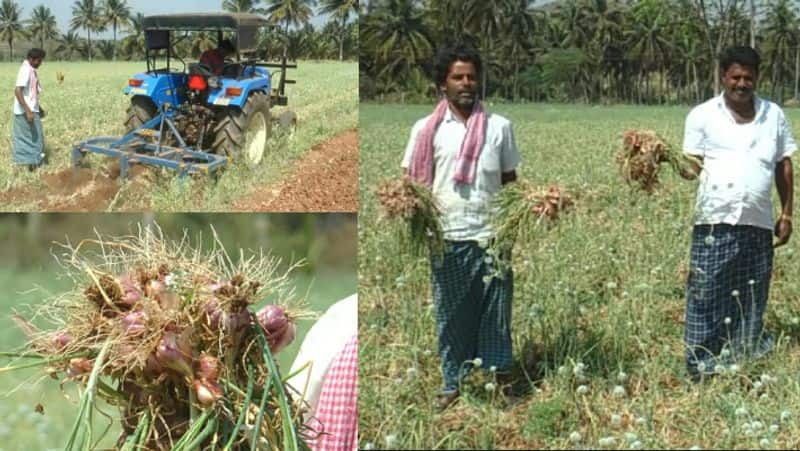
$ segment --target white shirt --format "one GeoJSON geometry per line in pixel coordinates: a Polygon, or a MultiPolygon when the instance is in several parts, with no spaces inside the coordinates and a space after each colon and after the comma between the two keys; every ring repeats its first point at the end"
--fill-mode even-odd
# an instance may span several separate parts
{"type": "MultiPolygon", "coordinates": [[[[26,103],[33,112],[39,112],[38,95],[36,103],[34,102],[30,86],[30,78],[34,69],[26,58],[23,62],[18,72],[15,86],[19,87],[23,87],[23,97],[26,103]]],[[[20,115],[26,112],[15,96],[13,110],[15,115],[20,115]]],[[[41,83],[37,84],[38,88],[38,92],[41,92],[41,83]]]]}
{"type": "Polygon", "coordinates": [[[288,384],[301,393],[306,388],[303,399],[309,404],[309,410],[305,416],[306,422],[316,411],[325,377],[336,356],[342,351],[350,338],[358,332],[358,307],[357,295],[355,294],[337,302],[328,309],[311,328],[306,335],[288,374],[294,373],[311,361],[311,365],[288,380],[288,384]]]}
{"type": "Polygon", "coordinates": [[[776,164],[791,155],[797,147],[783,111],[774,103],[754,96],[755,116],[751,123],[737,124],[725,104],[722,94],[695,107],[686,118],[683,148],[685,153],[703,158],[703,168],[697,193],[695,212],[695,224],[714,224],[751,225],[770,230],[774,228],[771,189],[774,181],[776,164]]]}
{"type": "MultiPolygon", "coordinates": [[[[521,160],[516,144],[510,121],[500,115],[488,113],[485,141],[478,160],[474,182],[472,185],[456,183],[453,178],[456,168],[457,157],[466,134],[466,124],[459,119],[448,109],[434,136],[434,175],[432,194],[441,211],[441,219],[445,239],[456,241],[474,240],[485,241],[493,237],[491,222],[494,212],[491,204],[495,195],[502,187],[501,174],[516,169],[521,160]]],[[[410,166],[418,135],[430,117],[430,115],[418,121],[413,126],[402,164],[403,169],[410,166]]]]}

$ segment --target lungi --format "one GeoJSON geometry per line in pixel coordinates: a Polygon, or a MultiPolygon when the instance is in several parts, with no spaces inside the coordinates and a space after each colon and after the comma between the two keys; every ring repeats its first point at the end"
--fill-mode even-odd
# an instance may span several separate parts
{"type": "Polygon", "coordinates": [[[714,373],[715,366],[746,357],[760,357],[772,348],[772,339],[763,329],[763,317],[766,307],[773,262],[772,231],[758,227],[742,225],[715,224],[694,226],[692,236],[690,272],[688,281],[684,339],[686,347],[685,353],[688,369],[691,374],[714,373]],[[723,357],[723,349],[727,349],[723,357]]]}
{"type": "Polygon", "coordinates": [[[33,123],[29,123],[24,114],[18,115],[14,115],[12,123],[12,148],[13,162],[16,164],[33,165],[38,165],[42,163],[44,156],[44,138],[42,124],[39,113],[34,112],[34,119],[33,123]]]}
{"type": "Polygon", "coordinates": [[[497,372],[509,371],[512,363],[511,316],[511,303],[513,291],[513,273],[509,268],[499,277],[492,277],[497,264],[476,241],[446,241],[443,256],[431,255],[431,275],[435,308],[436,325],[444,384],[443,393],[451,393],[458,389],[459,382],[472,368],[471,361],[477,357],[481,359],[483,368],[496,367],[497,372]]]}

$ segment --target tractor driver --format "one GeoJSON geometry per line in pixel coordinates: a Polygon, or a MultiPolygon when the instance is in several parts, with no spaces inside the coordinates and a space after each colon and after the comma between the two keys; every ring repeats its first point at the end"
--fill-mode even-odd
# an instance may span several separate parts
{"type": "Polygon", "coordinates": [[[208,66],[214,75],[221,75],[225,64],[225,58],[231,55],[235,52],[235,47],[229,39],[223,39],[219,44],[217,48],[208,50],[203,53],[199,61],[200,64],[208,66]]]}

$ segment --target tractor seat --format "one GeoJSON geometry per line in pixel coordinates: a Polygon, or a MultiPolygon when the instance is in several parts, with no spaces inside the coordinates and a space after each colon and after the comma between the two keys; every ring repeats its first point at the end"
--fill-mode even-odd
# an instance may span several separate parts
{"type": "Polygon", "coordinates": [[[205,77],[210,77],[214,75],[211,71],[210,67],[204,64],[196,63],[189,63],[188,68],[189,74],[197,74],[201,75],[205,77]]]}

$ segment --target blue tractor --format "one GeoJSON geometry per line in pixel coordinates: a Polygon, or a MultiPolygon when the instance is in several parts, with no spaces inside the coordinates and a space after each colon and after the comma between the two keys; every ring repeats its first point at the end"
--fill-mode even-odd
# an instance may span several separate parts
{"type": "MultiPolygon", "coordinates": [[[[77,168],[86,153],[98,153],[118,158],[120,162],[120,176],[124,179],[130,164],[139,163],[171,168],[179,171],[181,175],[192,173],[212,173],[226,166],[234,159],[241,159],[251,166],[259,165],[263,158],[267,140],[271,133],[273,119],[270,114],[270,105],[288,105],[284,87],[295,80],[286,79],[286,70],[297,66],[287,63],[285,54],[278,64],[261,59],[257,45],[257,38],[260,30],[267,25],[267,19],[255,14],[233,13],[190,13],[146,16],[143,23],[146,48],[146,71],[132,75],[125,90],[130,99],[126,122],[126,134],[122,137],[104,137],[88,139],[73,149],[73,163],[77,168]],[[226,33],[235,37],[235,59],[226,60],[220,74],[215,74],[209,67],[199,63],[185,61],[174,53],[175,44],[188,37],[191,31],[216,32],[217,44],[221,43],[226,33]],[[273,75],[280,75],[274,87],[273,75]],[[272,75],[268,68],[277,68],[272,75]]],[[[282,125],[294,125],[294,113],[286,112],[278,119],[282,125]]]]}

